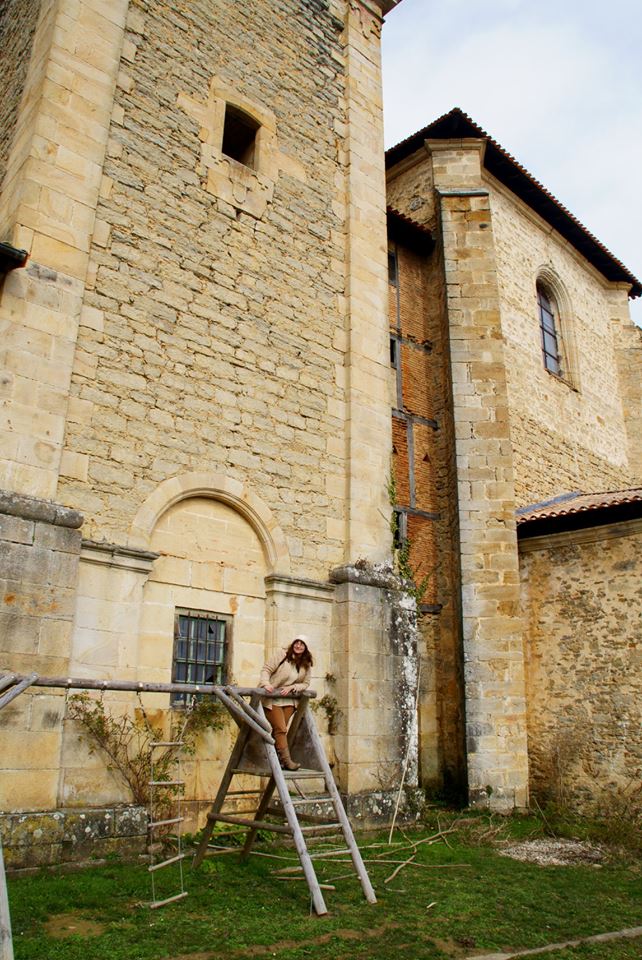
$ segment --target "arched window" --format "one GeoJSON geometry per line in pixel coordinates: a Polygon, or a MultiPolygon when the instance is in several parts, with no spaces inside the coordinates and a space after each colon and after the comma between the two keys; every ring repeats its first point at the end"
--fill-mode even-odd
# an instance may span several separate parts
{"type": "Polygon", "coordinates": [[[560,335],[559,311],[555,298],[547,287],[539,281],[536,287],[540,326],[542,351],[544,367],[553,374],[560,377],[564,376],[560,335]]]}

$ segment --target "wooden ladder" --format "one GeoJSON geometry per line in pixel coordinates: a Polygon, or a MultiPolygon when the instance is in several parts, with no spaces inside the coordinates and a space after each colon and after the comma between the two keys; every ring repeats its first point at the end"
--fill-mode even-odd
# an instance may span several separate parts
{"type": "Polygon", "coordinates": [[[154,769],[154,755],[156,750],[170,748],[181,748],[184,744],[183,739],[169,741],[150,741],[150,768],[151,778],[149,782],[150,794],[148,827],[150,860],[148,871],[151,876],[152,899],[149,905],[151,909],[157,909],[175,901],[186,898],[188,894],[185,889],[182,862],[187,855],[182,851],[180,826],[184,819],[181,812],[181,793],[184,787],[181,770],[180,753],[176,757],[174,761],[177,772],[177,779],[156,779],[154,769]],[[156,873],[175,864],[178,866],[179,892],[161,899],[157,898],[156,883],[156,873]],[[157,839],[156,831],[163,831],[170,826],[177,826],[177,848],[175,854],[158,862],[155,858],[156,849],[162,849],[162,842],[157,839]],[[158,792],[167,801],[167,790],[171,789],[177,790],[175,800],[176,816],[168,818],[160,818],[156,813],[158,792]]]}
{"type": "Polygon", "coordinates": [[[241,855],[244,859],[249,855],[258,831],[265,830],[292,836],[317,916],[328,912],[306,843],[307,839],[326,835],[330,832],[341,832],[367,901],[374,904],[376,897],[356,842],[312,715],[308,707],[309,697],[302,694],[288,732],[288,740],[291,756],[303,765],[296,772],[281,769],[271,732],[271,727],[265,716],[260,695],[253,691],[249,704],[233,687],[226,687],[220,698],[230,710],[240,729],[194,859],[194,867],[198,866],[206,854],[214,826],[218,822],[248,827],[248,832],[241,855]],[[267,779],[267,784],[262,791],[229,791],[235,775],[252,776],[267,779]],[[259,806],[253,811],[223,810],[226,799],[260,794],[259,806]],[[309,805],[329,802],[335,815],[331,820],[305,810],[309,805]],[[323,792],[315,791],[314,796],[306,795],[299,783],[323,781],[323,792]],[[289,784],[294,786],[297,796],[290,795],[289,784]],[[272,803],[276,791],[278,795],[279,806],[272,803]]]}

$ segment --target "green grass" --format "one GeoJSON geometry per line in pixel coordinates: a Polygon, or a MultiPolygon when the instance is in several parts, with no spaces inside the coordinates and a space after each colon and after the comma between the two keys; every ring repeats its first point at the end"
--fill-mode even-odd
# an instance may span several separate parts
{"type": "MultiPolygon", "coordinates": [[[[395,865],[367,864],[379,901],[372,907],[365,902],[356,877],[336,880],[336,891],[323,891],[331,914],[321,919],[311,915],[306,883],[277,880],[273,872],[289,863],[255,856],[242,865],[234,853],[206,861],[199,871],[186,870],[187,899],[157,911],[149,911],[150,885],[146,867],[116,864],[69,873],[45,873],[8,880],[16,960],[157,960],[164,958],[207,960],[218,958],[275,957],[285,960],[433,960],[460,958],[503,949],[534,947],[642,924],[642,866],[631,853],[612,856],[600,866],[545,867],[522,863],[500,856],[495,845],[500,836],[527,837],[540,830],[539,822],[525,818],[507,821],[478,817],[463,819],[446,842],[419,845],[416,861],[425,867],[406,866],[389,884],[383,883],[395,865]],[[62,915],[71,924],[86,925],[82,933],[55,937],[56,917],[62,915]]],[[[628,960],[642,956],[642,939],[577,947],[542,955],[553,960],[628,960]]],[[[349,864],[325,863],[317,869],[322,883],[350,871],[349,864]]],[[[365,846],[386,839],[369,835],[361,838],[363,856],[370,859],[383,853],[385,848],[365,846]]],[[[264,843],[261,849],[294,858],[293,850],[264,843]]],[[[412,851],[396,852],[394,846],[387,855],[393,860],[404,860],[412,851]]],[[[412,831],[415,841],[435,830],[412,831]]]]}

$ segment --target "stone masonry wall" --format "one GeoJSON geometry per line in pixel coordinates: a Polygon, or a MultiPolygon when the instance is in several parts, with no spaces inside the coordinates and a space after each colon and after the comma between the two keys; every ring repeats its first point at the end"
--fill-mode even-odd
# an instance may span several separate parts
{"type": "Polygon", "coordinates": [[[469,801],[502,810],[526,805],[528,797],[522,633],[518,607],[519,596],[515,520],[515,500],[506,381],[491,213],[488,196],[481,183],[482,141],[430,141],[427,146],[431,154],[434,180],[440,203],[440,239],[443,249],[457,477],[456,481],[461,572],[461,603],[469,801]]]}
{"type": "Polygon", "coordinates": [[[79,335],[72,387],[72,405],[78,416],[68,424],[59,496],[88,513],[87,535],[118,539],[127,531],[138,505],[165,477],[193,470],[217,469],[260,490],[287,536],[290,553],[307,576],[321,575],[341,558],[345,525],[342,429],[344,412],[342,298],[344,291],[344,224],[335,184],[338,172],[337,130],[342,118],[341,21],[326,13],[311,15],[293,0],[278,11],[267,1],[253,5],[155,2],[131,3],[124,57],[91,255],[92,286],[79,335]],[[273,182],[273,198],[260,217],[247,213],[204,189],[198,124],[177,102],[180,96],[207,101],[209,80],[213,77],[274,114],[279,152],[293,162],[273,182]]]}
{"type": "Polygon", "coordinates": [[[6,0],[0,13],[0,48],[3,52],[0,62],[0,186],[4,178],[8,156],[14,133],[30,57],[36,23],[40,7],[40,0],[6,0]]]}
{"type": "Polygon", "coordinates": [[[491,177],[485,176],[491,192],[506,365],[517,502],[520,506],[573,490],[606,490],[631,486],[627,442],[612,325],[612,287],[598,275],[562,238],[491,177]],[[565,293],[569,304],[559,303],[565,373],[564,380],[549,373],[543,365],[535,284],[542,269],[553,275],[565,293]]]}
{"type": "Polygon", "coordinates": [[[434,232],[438,225],[438,220],[434,192],[434,182],[432,166],[428,161],[428,155],[425,150],[421,150],[395,167],[390,173],[387,186],[387,203],[391,207],[434,232]]]}
{"type": "Polygon", "coordinates": [[[0,826],[5,864],[8,872],[77,861],[93,861],[115,854],[125,859],[134,859],[146,852],[148,811],[142,807],[121,806],[108,809],[76,809],[72,811],[59,810],[49,813],[8,814],[0,817],[0,826]]]}
{"type": "Polygon", "coordinates": [[[631,322],[628,305],[627,288],[612,290],[611,299],[611,322],[623,409],[628,435],[628,454],[630,473],[630,486],[635,487],[642,486],[642,330],[631,322]]]}
{"type": "MultiPolygon", "coordinates": [[[[66,675],[69,664],[76,584],[81,540],[79,528],[82,521],[80,514],[52,503],[0,492],[0,670],[27,674],[66,675]]],[[[3,731],[2,770],[0,793],[0,810],[47,809],[56,806],[58,790],[58,768],[62,731],[61,725],[64,701],[61,690],[33,688],[21,694],[0,712],[0,727],[3,731]]]]}
{"type": "Polygon", "coordinates": [[[526,627],[527,689],[529,751],[532,791],[538,799],[566,803],[587,812],[597,809],[612,815],[642,808],[640,785],[642,778],[642,675],[640,653],[642,591],[641,582],[642,521],[637,521],[521,541],[520,545],[521,601],[526,627]]]}

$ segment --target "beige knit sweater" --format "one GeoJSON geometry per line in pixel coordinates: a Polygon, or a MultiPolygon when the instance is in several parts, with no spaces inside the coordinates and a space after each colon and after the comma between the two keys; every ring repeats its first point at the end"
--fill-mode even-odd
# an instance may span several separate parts
{"type": "MultiPolygon", "coordinates": [[[[259,686],[264,687],[270,685],[277,691],[285,687],[291,688],[295,692],[300,692],[309,687],[310,679],[310,668],[297,669],[296,665],[284,659],[287,647],[275,654],[265,662],[260,675],[259,686]]],[[[290,697],[282,697],[274,698],[264,699],[263,704],[266,709],[270,709],[273,704],[280,705],[295,705],[297,701],[290,697]]]]}

